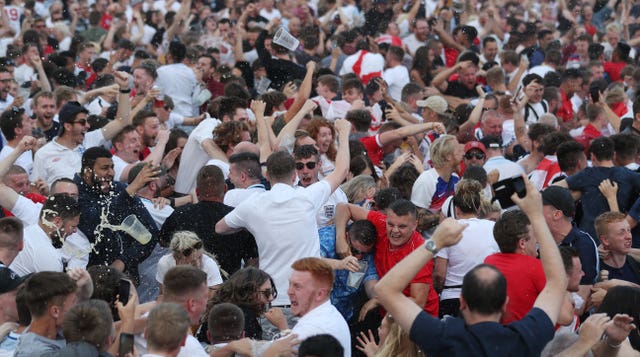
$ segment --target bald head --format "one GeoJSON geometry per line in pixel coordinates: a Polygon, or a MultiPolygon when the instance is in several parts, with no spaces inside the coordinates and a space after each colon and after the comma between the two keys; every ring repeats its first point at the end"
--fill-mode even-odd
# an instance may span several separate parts
{"type": "Polygon", "coordinates": [[[243,141],[234,146],[233,154],[236,154],[245,152],[249,152],[254,154],[258,156],[260,155],[260,151],[258,146],[255,144],[251,142],[247,141],[243,141]]]}

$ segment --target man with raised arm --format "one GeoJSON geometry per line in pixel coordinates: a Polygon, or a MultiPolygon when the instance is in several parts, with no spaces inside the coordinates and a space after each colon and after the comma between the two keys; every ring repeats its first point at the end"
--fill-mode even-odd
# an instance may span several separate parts
{"type": "Polygon", "coordinates": [[[504,356],[509,355],[532,356],[539,355],[545,345],[554,335],[554,326],[560,311],[567,284],[567,279],[559,251],[547,226],[543,215],[541,195],[526,178],[527,194],[522,200],[514,194],[511,198],[527,214],[539,244],[540,254],[546,277],[546,285],[536,300],[533,308],[523,319],[504,326],[498,322],[507,305],[506,280],[497,269],[489,265],[479,265],[465,275],[460,300],[460,307],[463,318],[452,318],[441,320],[430,316],[401,292],[414,276],[440,249],[454,245],[461,239],[465,226],[450,218],[440,224],[431,239],[427,240],[423,249],[417,249],[387,273],[376,286],[375,290],[381,303],[405,331],[410,331],[410,338],[428,355],[445,355],[504,356]]]}

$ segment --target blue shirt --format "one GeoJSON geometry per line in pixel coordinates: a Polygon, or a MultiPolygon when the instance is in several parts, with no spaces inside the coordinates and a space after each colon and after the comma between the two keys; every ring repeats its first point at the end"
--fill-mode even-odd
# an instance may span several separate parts
{"type": "Polygon", "coordinates": [[[574,224],[572,229],[559,244],[561,246],[569,246],[575,248],[578,252],[584,275],[579,283],[582,285],[590,285],[595,284],[599,270],[599,258],[596,244],[592,237],[587,233],[579,229],[574,224]]]}
{"type": "MultiPolygon", "coordinates": [[[[354,314],[353,299],[364,287],[366,282],[379,279],[375,268],[373,254],[365,254],[364,259],[368,262],[368,266],[361,284],[358,288],[352,288],[347,285],[347,278],[349,274],[349,270],[336,270],[333,288],[330,298],[332,303],[348,322],[354,314]]],[[[336,231],[334,225],[319,228],[319,231],[321,256],[325,258],[338,259],[336,254],[335,245],[336,231]]]]}

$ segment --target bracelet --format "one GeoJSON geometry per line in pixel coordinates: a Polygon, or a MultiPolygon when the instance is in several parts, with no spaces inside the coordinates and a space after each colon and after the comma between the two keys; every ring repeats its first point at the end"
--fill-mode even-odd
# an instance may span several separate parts
{"type": "Polygon", "coordinates": [[[126,89],[121,89],[118,91],[122,94],[128,94],[132,91],[131,90],[130,88],[126,89]]]}
{"type": "Polygon", "coordinates": [[[613,349],[617,349],[621,347],[621,346],[624,341],[624,340],[619,343],[616,345],[612,345],[609,341],[609,340],[608,336],[605,336],[605,341],[608,347],[613,349]]]}
{"type": "Polygon", "coordinates": [[[170,202],[169,206],[170,205],[173,208],[175,208],[175,198],[171,197],[173,198],[168,198],[170,202]]]}

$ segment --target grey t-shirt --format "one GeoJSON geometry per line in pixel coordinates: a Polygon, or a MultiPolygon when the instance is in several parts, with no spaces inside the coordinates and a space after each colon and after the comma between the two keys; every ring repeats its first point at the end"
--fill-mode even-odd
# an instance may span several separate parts
{"type": "Polygon", "coordinates": [[[66,343],[65,339],[59,334],[55,340],[46,338],[31,332],[26,332],[20,336],[14,357],[23,357],[40,356],[44,354],[53,352],[65,347],[66,343]]]}

